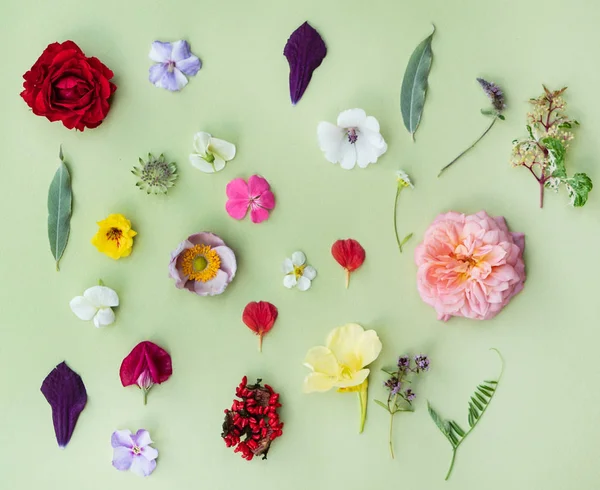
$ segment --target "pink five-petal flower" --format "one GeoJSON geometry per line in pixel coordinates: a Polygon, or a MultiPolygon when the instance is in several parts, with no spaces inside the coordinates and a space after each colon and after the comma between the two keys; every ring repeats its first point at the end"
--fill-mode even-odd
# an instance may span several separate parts
{"type": "Polygon", "coordinates": [[[457,316],[480,320],[491,319],[505,307],[513,296],[522,290],[526,277],[523,256],[525,241],[523,233],[510,232],[503,217],[492,217],[482,211],[473,215],[467,215],[451,212],[439,215],[426,231],[424,241],[415,249],[415,260],[418,267],[417,278],[417,287],[424,302],[434,307],[438,314],[438,319],[446,321],[453,316],[457,316]]]}
{"type": "Polygon", "coordinates": [[[252,175],[247,182],[241,178],[234,179],[226,186],[226,192],[228,199],[226,205],[226,209],[229,215],[235,219],[240,220],[244,218],[250,208],[250,215],[252,223],[260,223],[268,219],[269,215],[269,211],[275,207],[275,198],[271,190],[268,181],[259,175],[252,175]]]}

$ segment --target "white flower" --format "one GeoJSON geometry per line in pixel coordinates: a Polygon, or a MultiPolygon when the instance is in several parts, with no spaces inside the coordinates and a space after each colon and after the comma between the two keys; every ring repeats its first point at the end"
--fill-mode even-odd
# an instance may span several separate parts
{"type": "Polygon", "coordinates": [[[396,173],[397,181],[399,186],[402,187],[407,187],[414,188],[414,186],[411,181],[408,175],[405,171],[399,169],[396,173]]]}
{"type": "Polygon", "coordinates": [[[291,258],[286,258],[281,269],[286,274],[283,280],[284,287],[291,288],[296,287],[301,291],[307,291],[311,286],[311,282],[316,276],[317,272],[313,267],[306,264],[306,257],[304,253],[298,251],[293,253],[291,258]]]}
{"type": "Polygon", "coordinates": [[[115,316],[111,307],[115,307],[119,305],[119,299],[117,293],[113,290],[105,286],[95,286],[86,290],[82,296],[78,296],[72,299],[70,303],[71,309],[76,316],[82,320],[88,321],[93,319],[94,325],[98,328],[110,325],[115,321],[115,316]]]}
{"type": "Polygon", "coordinates": [[[232,160],[236,154],[236,147],[231,143],[211,136],[211,134],[204,132],[199,132],[194,135],[194,145],[195,153],[190,154],[189,158],[192,165],[203,172],[208,173],[214,173],[223,169],[228,161],[232,160]]]}
{"type": "Polygon", "coordinates": [[[379,157],[387,151],[387,145],[380,133],[380,127],[376,118],[367,115],[363,109],[350,109],[340,113],[337,120],[337,126],[327,122],[320,122],[317,129],[318,140],[321,149],[324,153],[327,160],[333,163],[339,163],[343,169],[353,169],[356,163],[361,168],[365,168],[371,163],[375,163],[379,157]]]}

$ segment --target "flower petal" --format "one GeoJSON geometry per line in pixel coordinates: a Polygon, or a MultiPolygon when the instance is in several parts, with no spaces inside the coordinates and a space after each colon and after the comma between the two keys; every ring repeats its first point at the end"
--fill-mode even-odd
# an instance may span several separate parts
{"type": "Polygon", "coordinates": [[[305,291],[311,288],[311,280],[304,276],[302,276],[297,279],[297,289],[301,291],[305,291]]]}
{"type": "Polygon", "coordinates": [[[237,270],[237,261],[234,252],[228,247],[224,245],[213,247],[214,251],[218,254],[221,261],[220,269],[227,273],[232,280],[235,275],[237,270]]]}
{"type": "Polygon", "coordinates": [[[371,163],[376,163],[378,155],[375,149],[364,136],[360,134],[355,144],[356,158],[357,163],[360,168],[365,168],[371,163]]]}
{"type": "Polygon", "coordinates": [[[346,388],[361,385],[367,378],[370,372],[370,369],[363,369],[356,372],[353,372],[350,379],[342,379],[337,381],[336,386],[340,388],[346,388]]]}
{"type": "Polygon", "coordinates": [[[244,179],[240,178],[236,178],[229,182],[226,187],[226,194],[229,198],[233,198],[244,199],[248,200],[249,196],[249,192],[248,185],[244,179]]]}
{"type": "Polygon", "coordinates": [[[243,219],[246,215],[248,210],[249,204],[248,199],[230,198],[226,203],[226,210],[229,215],[233,218],[239,220],[243,219]]]}
{"type": "Polygon", "coordinates": [[[142,455],[136,455],[133,459],[130,469],[132,472],[140,476],[149,476],[154,470],[156,466],[156,461],[154,460],[150,461],[142,455]]]}
{"type": "Polygon", "coordinates": [[[86,298],[83,296],[77,296],[70,301],[70,307],[73,312],[79,319],[87,321],[91,320],[97,312],[97,308],[86,298]]]}
{"type": "Polygon", "coordinates": [[[255,200],[256,204],[263,208],[271,210],[275,207],[275,199],[274,194],[270,191],[264,191],[258,199],[255,200]]]}
{"type": "Polygon", "coordinates": [[[157,82],[156,86],[166,89],[170,91],[178,91],[187,85],[188,81],[184,74],[176,68],[171,72],[167,71],[167,73],[157,82]]]}
{"type": "Polygon", "coordinates": [[[312,281],[316,276],[317,274],[317,272],[315,268],[311,266],[306,266],[303,272],[303,276],[312,281]]]}
{"type": "Polygon", "coordinates": [[[158,450],[150,446],[146,446],[141,448],[141,452],[142,456],[151,461],[156,459],[158,456],[158,450]]]}
{"type": "Polygon", "coordinates": [[[363,109],[355,108],[357,109],[352,109],[346,110],[340,113],[337,119],[337,125],[342,128],[357,128],[362,125],[366,123],[367,115],[363,109]]]}
{"type": "Polygon", "coordinates": [[[229,276],[226,272],[220,269],[215,277],[207,282],[195,281],[193,285],[194,291],[197,294],[201,296],[211,296],[218,295],[224,292],[231,280],[233,276],[229,276]]]}
{"type": "Polygon", "coordinates": [[[214,173],[217,171],[215,167],[214,162],[212,164],[206,161],[201,155],[197,154],[189,154],[189,160],[192,165],[199,170],[205,173],[214,173]]]}
{"type": "Polygon", "coordinates": [[[212,138],[209,143],[208,147],[208,151],[214,155],[219,157],[227,162],[232,160],[236,154],[236,148],[234,144],[218,138],[212,138]]]}
{"type": "Polygon", "coordinates": [[[296,278],[293,274],[289,274],[283,277],[283,284],[286,288],[290,289],[296,286],[297,282],[296,278]]]}
{"type": "Polygon", "coordinates": [[[248,180],[248,189],[250,197],[257,197],[261,196],[265,192],[270,191],[270,185],[266,179],[258,175],[252,175],[248,180]]]}
{"type": "MultiPolygon", "coordinates": [[[[367,338],[363,346],[363,337],[365,332],[362,326],[354,323],[350,323],[335,329],[329,334],[326,344],[328,348],[332,351],[340,363],[349,367],[351,371],[357,372],[367,364],[363,360],[363,354],[377,351],[377,356],[381,349],[381,343],[378,338],[371,335],[367,338]]],[[[369,363],[373,360],[369,357],[369,363]]]]}
{"type": "Polygon", "coordinates": [[[149,445],[153,442],[150,435],[148,431],[144,429],[141,429],[137,431],[137,432],[132,438],[134,442],[134,444],[140,447],[144,447],[149,445]]]}
{"type": "Polygon", "coordinates": [[[82,295],[89,300],[93,305],[99,308],[104,307],[115,307],[119,305],[119,300],[118,296],[116,292],[110,288],[105,286],[94,286],[87,289],[82,295]]]}
{"type": "Polygon", "coordinates": [[[115,315],[113,311],[110,307],[103,307],[105,308],[100,308],[94,317],[94,324],[96,328],[99,328],[110,325],[115,322],[115,315]]]}
{"type": "Polygon", "coordinates": [[[225,242],[221,238],[214,234],[209,232],[200,232],[195,234],[188,237],[188,241],[194,245],[208,245],[214,248],[225,245],[225,242]]]}
{"type": "Polygon", "coordinates": [[[111,446],[114,448],[121,447],[132,448],[134,444],[131,431],[126,429],[127,430],[118,430],[113,433],[111,437],[111,446]]]}
{"type": "Polygon", "coordinates": [[[341,146],[345,138],[346,139],[344,130],[335,125],[328,122],[320,122],[317,128],[317,135],[320,149],[324,152],[324,155],[327,160],[332,163],[336,163],[340,162],[342,155],[341,150],[341,146]]]}
{"type": "Polygon", "coordinates": [[[317,346],[310,349],[307,353],[303,364],[316,372],[337,377],[340,372],[340,366],[335,356],[331,350],[323,346],[317,346]]]}
{"type": "Polygon", "coordinates": [[[160,80],[168,73],[168,69],[166,64],[159,63],[159,64],[152,65],[149,69],[149,81],[156,86],[160,86],[160,80]]]}
{"type": "Polygon", "coordinates": [[[356,148],[354,144],[350,143],[347,138],[342,141],[340,148],[341,158],[339,161],[341,167],[348,170],[353,168],[356,164],[357,156],[356,148]]]}
{"type": "Polygon", "coordinates": [[[112,465],[119,471],[125,471],[129,470],[133,462],[134,457],[131,449],[124,447],[115,447],[113,453],[112,465]]]}
{"type": "Polygon", "coordinates": [[[283,263],[282,266],[282,271],[287,274],[292,273],[294,270],[294,266],[291,259],[287,258],[286,258],[283,263]]]}
{"type": "Polygon", "coordinates": [[[151,48],[149,55],[150,59],[158,63],[164,63],[170,60],[172,55],[173,47],[172,43],[166,42],[156,41],[152,43],[151,48]]]}
{"type": "Polygon", "coordinates": [[[305,264],[306,260],[306,257],[304,253],[300,251],[297,251],[293,253],[291,258],[293,265],[297,266],[301,266],[305,264]]]}
{"type": "Polygon", "coordinates": [[[193,55],[185,59],[176,62],[176,67],[187,76],[195,76],[201,68],[202,64],[198,57],[193,55]]]}
{"type": "Polygon", "coordinates": [[[269,218],[269,212],[268,210],[257,205],[253,204],[250,209],[251,209],[250,214],[252,222],[256,224],[263,222],[269,218]]]}
{"type": "Polygon", "coordinates": [[[361,357],[363,366],[367,366],[377,359],[382,349],[382,344],[377,334],[374,330],[368,330],[363,333],[356,348],[357,354],[361,357]]]}
{"type": "Polygon", "coordinates": [[[177,62],[184,60],[192,56],[189,43],[185,40],[180,40],[172,43],[172,49],[171,60],[177,62]]]}
{"type": "Polygon", "coordinates": [[[207,150],[211,140],[211,135],[206,132],[197,132],[194,136],[194,143],[193,141],[194,148],[199,155],[205,158],[207,154],[207,150]]]}
{"type": "Polygon", "coordinates": [[[324,374],[314,372],[307,375],[304,380],[303,389],[304,393],[319,392],[325,392],[333,388],[335,385],[336,378],[333,378],[324,374]]]}

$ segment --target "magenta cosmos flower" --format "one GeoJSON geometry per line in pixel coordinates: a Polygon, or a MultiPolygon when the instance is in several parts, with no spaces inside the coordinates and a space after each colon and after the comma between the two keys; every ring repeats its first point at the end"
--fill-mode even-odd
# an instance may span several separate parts
{"type": "Polygon", "coordinates": [[[131,471],[141,476],[149,476],[154,470],[156,466],[156,459],[158,456],[158,451],[149,445],[153,442],[148,431],[140,428],[135,435],[128,430],[118,430],[113,433],[111,439],[111,444],[113,448],[113,459],[112,463],[115,468],[120,471],[131,471]]]}
{"type": "Polygon", "coordinates": [[[240,220],[244,218],[249,210],[252,223],[260,223],[268,219],[269,215],[269,211],[275,207],[275,198],[266,179],[258,175],[254,175],[249,178],[247,183],[243,178],[237,178],[228,183],[226,188],[226,192],[228,199],[226,206],[227,213],[235,219],[240,220]]]}
{"type": "Polygon", "coordinates": [[[185,288],[201,296],[211,296],[223,293],[236,274],[237,266],[235,254],[219,236],[209,232],[201,232],[190,236],[178,246],[176,250],[171,253],[171,259],[169,267],[169,274],[175,281],[176,287],[180,289],[185,288]]]}
{"type": "Polygon", "coordinates": [[[512,297],[522,290],[526,276],[523,255],[525,243],[524,233],[509,232],[504,217],[490,217],[484,210],[474,215],[467,215],[451,212],[439,215],[425,233],[424,241],[415,249],[415,260],[418,267],[417,278],[418,290],[424,302],[434,307],[438,314],[438,319],[446,321],[454,315],[473,319],[484,320],[492,318],[506,306],[512,297]]]}

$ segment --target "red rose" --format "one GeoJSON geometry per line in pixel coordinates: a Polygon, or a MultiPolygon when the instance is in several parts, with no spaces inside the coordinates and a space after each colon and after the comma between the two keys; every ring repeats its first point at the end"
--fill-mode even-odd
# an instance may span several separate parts
{"type": "Polygon", "coordinates": [[[53,43],[48,46],[30,70],[24,74],[23,90],[20,95],[36,115],[44,116],[51,121],[60,121],[69,129],[75,128],[82,131],[86,128],[94,128],[100,125],[108,113],[110,106],[108,100],[118,87],[109,81],[115,74],[95,57],[87,57],[73,41],[66,41],[62,43],[53,43]]]}

